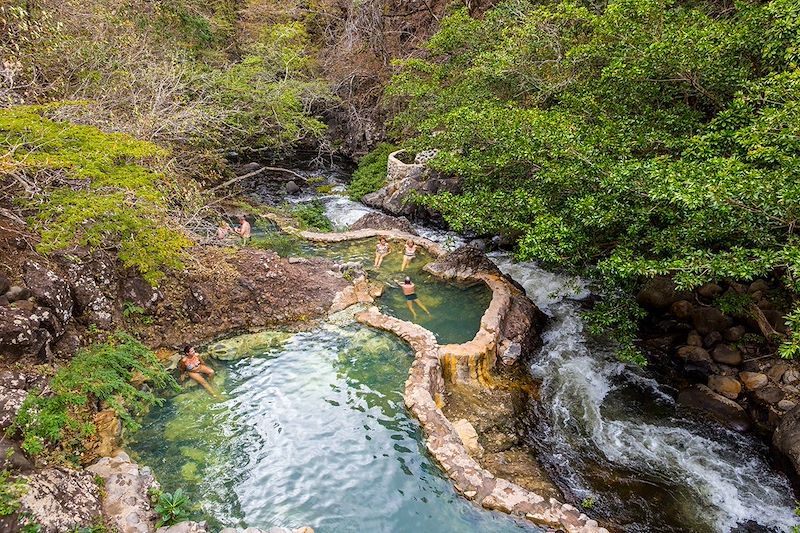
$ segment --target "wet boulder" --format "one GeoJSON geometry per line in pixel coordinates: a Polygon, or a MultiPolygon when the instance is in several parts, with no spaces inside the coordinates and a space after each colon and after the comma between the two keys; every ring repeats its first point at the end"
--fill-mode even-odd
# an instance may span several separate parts
{"type": "Polygon", "coordinates": [[[94,480],[94,476],[90,473],[62,468],[49,468],[27,477],[27,492],[20,498],[21,511],[30,515],[33,520],[42,526],[41,533],[58,533],[90,526],[102,520],[101,511],[100,491],[94,480]]]}
{"type": "Polygon", "coordinates": [[[370,229],[385,230],[397,230],[414,235],[418,235],[409,222],[405,217],[397,217],[377,212],[372,212],[364,215],[351,225],[350,230],[370,229]]]}
{"type": "Polygon", "coordinates": [[[783,415],[772,437],[772,445],[782,459],[790,466],[794,473],[793,480],[796,487],[799,485],[800,475],[800,406],[797,406],[792,409],[783,415]]]}
{"type": "Polygon", "coordinates": [[[36,261],[28,261],[23,265],[25,283],[41,307],[48,307],[63,325],[73,317],[73,302],[69,284],[57,274],[36,261]]]}
{"type": "Polygon", "coordinates": [[[747,390],[752,391],[757,390],[767,385],[769,381],[767,376],[765,374],[756,372],[740,372],[739,377],[747,390]]]}
{"type": "Polygon", "coordinates": [[[751,420],[743,408],[734,401],[716,393],[706,386],[699,384],[695,384],[681,391],[678,396],[678,402],[683,405],[706,412],[722,424],[737,431],[746,432],[751,428],[751,420]]]}
{"type": "Polygon", "coordinates": [[[291,195],[300,192],[301,188],[300,187],[294,180],[290,180],[286,185],[286,193],[291,195]]]}
{"type": "Polygon", "coordinates": [[[727,398],[734,400],[738,397],[742,389],[742,385],[736,378],[714,375],[709,377],[708,382],[708,386],[709,388],[727,398]]]}

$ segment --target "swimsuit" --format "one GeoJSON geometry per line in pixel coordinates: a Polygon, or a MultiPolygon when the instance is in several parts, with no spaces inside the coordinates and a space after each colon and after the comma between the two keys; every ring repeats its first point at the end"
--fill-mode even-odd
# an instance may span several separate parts
{"type": "Polygon", "coordinates": [[[407,257],[411,257],[411,258],[415,257],[415,248],[411,250],[407,247],[406,246],[404,253],[405,256],[407,257]]]}
{"type": "Polygon", "coordinates": [[[385,245],[378,244],[376,248],[376,252],[381,255],[385,255],[389,253],[389,247],[388,243],[385,245]]]}
{"type": "Polygon", "coordinates": [[[184,361],[184,365],[187,371],[191,371],[200,366],[201,362],[200,364],[199,356],[195,356],[190,358],[185,362],[184,361]]]}
{"type": "Polygon", "coordinates": [[[405,295],[406,300],[408,301],[412,301],[417,299],[417,297],[416,293],[412,293],[412,294],[405,295]]]}

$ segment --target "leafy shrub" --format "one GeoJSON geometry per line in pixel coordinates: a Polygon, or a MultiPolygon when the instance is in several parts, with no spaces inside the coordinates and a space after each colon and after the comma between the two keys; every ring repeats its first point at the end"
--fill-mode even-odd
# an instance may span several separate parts
{"type": "Polygon", "coordinates": [[[294,207],[291,212],[293,217],[297,219],[303,229],[314,229],[327,232],[333,230],[333,225],[326,215],[324,207],[318,200],[314,201],[294,207]]]}
{"type": "Polygon", "coordinates": [[[33,223],[42,236],[37,250],[44,254],[76,244],[107,247],[116,246],[119,258],[125,266],[135,268],[152,284],[164,277],[163,268],[182,268],[182,251],[191,244],[187,238],[167,226],[167,186],[164,177],[137,162],[159,159],[167,153],[155,145],[120,134],[108,134],[92,127],[54,121],[41,116],[49,107],[13,107],[0,110],[0,146],[7,145],[19,167],[20,180],[31,195],[25,206],[36,210],[33,223]]]}
{"type": "Polygon", "coordinates": [[[354,200],[360,200],[365,195],[378,190],[386,184],[388,157],[391,152],[397,150],[397,146],[386,143],[381,143],[372,151],[361,159],[348,187],[348,194],[354,200]]]}
{"type": "Polygon", "coordinates": [[[164,492],[157,493],[158,499],[155,507],[155,511],[159,517],[156,524],[156,528],[164,526],[169,526],[188,519],[189,498],[183,492],[179,487],[174,493],[164,492]]]}
{"type": "Polygon", "coordinates": [[[21,433],[23,440],[22,448],[34,456],[59,446],[70,461],[80,454],[83,440],[94,433],[96,429],[92,420],[95,404],[101,403],[115,410],[127,428],[139,427],[133,418],[153,404],[160,404],[162,400],[149,391],[136,388],[131,382],[134,374],[140,374],[156,387],[170,386],[177,389],[177,384],[161,365],[153,352],[127,334],[117,333],[106,343],[94,345],[75,356],[69,365],[59,370],[52,379],[48,391],[29,394],[19,411],[12,430],[21,433]]]}
{"type": "Polygon", "coordinates": [[[26,486],[23,480],[12,480],[9,471],[4,469],[0,471],[0,517],[11,515],[19,509],[20,505],[19,499],[25,492],[26,486]]]}

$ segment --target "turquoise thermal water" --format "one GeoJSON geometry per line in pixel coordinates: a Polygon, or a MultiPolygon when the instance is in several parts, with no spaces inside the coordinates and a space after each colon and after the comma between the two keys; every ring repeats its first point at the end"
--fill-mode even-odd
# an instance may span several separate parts
{"type": "MultiPolygon", "coordinates": [[[[419,425],[406,412],[401,393],[413,355],[406,345],[393,337],[355,324],[343,326],[325,324],[318,331],[294,334],[277,343],[274,334],[259,347],[258,337],[243,344],[232,338],[230,352],[240,359],[213,362],[218,371],[214,384],[222,390],[223,400],[214,400],[197,386],[167,400],[163,407],[154,409],[143,421],[142,429],[132,436],[129,446],[140,463],[151,466],[164,489],[171,492],[180,487],[192,497],[194,518],[209,520],[213,530],[222,527],[313,526],[319,533],[364,531],[385,532],[519,532],[540,531],[504,515],[482,510],[456,494],[450,483],[426,454],[419,425]]],[[[214,345],[215,351],[225,347],[226,340],[214,345]]]]}

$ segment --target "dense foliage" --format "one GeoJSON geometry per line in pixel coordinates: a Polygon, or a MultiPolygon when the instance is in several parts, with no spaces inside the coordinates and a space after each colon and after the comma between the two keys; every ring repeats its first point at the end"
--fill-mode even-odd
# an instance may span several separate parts
{"type": "Polygon", "coordinates": [[[391,152],[397,150],[397,146],[387,143],[381,143],[373,150],[359,161],[358,167],[353,174],[352,179],[348,187],[348,193],[351,198],[355,200],[360,200],[365,195],[378,190],[385,184],[387,176],[387,171],[388,157],[391,152]]]}
{"type": "Polygon", "coordinates": [[[130,382],[136,373],[155,387],[177,386],[174,380],[162,367],[152,351],[130,336],[120,333],[106,343],[94,345],[78,354],[67,366],[60,369],[51,380],[48,389],[37,394],[29,394],[18,413],[13,429],[20,432],[23,438],[22,448],[28,453],[35,455],[48,451],[58,451],[64,459],[76,461],[83,445],[83,441],[94,433],[93,415],[95,403],[115,410],[127,428],[136,427],[134,417],[152,404],[163,401],[147,390],[138,388],[130,382]]]}
{"type": "Polygon", "coordinates": [[[41,115],[47,108],[17,107],[0,110],[0,145],[8,154],[6,161],[10,168],[8,174],[20,183],[26,195],[18,200],[23,207],[34,210],[32,220],[41,235],[38,251],[45,253],[77,244],[117,249],[119,258],[125,266],[137,268],[146,279],[154,283],[163,276],[163,268],[181,268],[182,250],[191,243],[182,234],[169,226],[167,216],[170,185],[164,177],[143,164],[147,161],[154,163],[166,153],[152,144],[136,140],[124,134],[106,134],[95,128],[54,121],[41,115]]]}
{"type": "MultiPolygon", "coordinates": [[[[717,279],[746,280],[775,274],[793,291],[800,291],[800,244],[795,229],[800,205],[800,4],[795,0],[726,4],[661,0],[616,0],[602,7],[571,1],[539,3],[516,0],[503,2],[477,21],[461,9],[444,20],[440,31],[429,41],[429,58],[404,61],[388,92],[403,107],[393,125],[413,148],[441,150],[432,164],[442,171],[465,177],[464,194],[443,194],[423,201],[440,210],[453,227],[488,233],[501,232],[518,238],[518,257],[585,272],[589,269],[612,286],[660,274],[671,274],[682,288],[717,279]]],[[[784,346],[785,355],[797,349],[798,344],[784,346]]]]}

